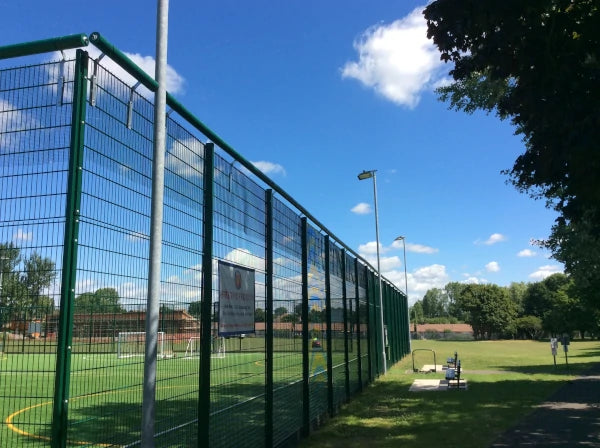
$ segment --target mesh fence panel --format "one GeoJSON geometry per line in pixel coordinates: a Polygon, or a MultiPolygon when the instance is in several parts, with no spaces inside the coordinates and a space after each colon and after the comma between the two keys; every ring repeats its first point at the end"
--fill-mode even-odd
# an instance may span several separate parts
{"type": "Polygon", "coordinates": [[[331,244],[329,258],[331,317],[331,354],[332,358],[331,362],[332,370],[333,406],[337,407],[346,400],[346,337],[344,329],[345,307],[344,289],[343,287],[344,277],[342,271],[343,264],[342,259],[343,254],[342,250],[331,244]]]}
{"type": "MultiPolygon", "coordinates": [[[[214,254],[216,259],[229,262],[236,266],[247,268],[252,273],[254,290],[254,303],[249,304],[249,327],[245,316],[238,322],[233,315],[230,302],[216,286],[223,279],[215,278],[214,302],[219,313],[213,316],[213,326],[216,330],[215,337],[225,339],[226,357],[211,359],[211,446],[219,447],[248,445],[253,446],[264,446],[265,370],[265,342],[264,321],[265,299],[265,198],[263,189],[230,162],[220,157],[215,158],[215,179],[214,254]],[[229,431],[232,420],[237,422],[235,432],[229,431]]],[[[223,271],[215,269],[216,276],[222,275],[223,271]]]]}
{"type": "Polygon", "coordinates": [[[273,412],[275,417],[273,424],[273,437],[274,445],[280,444],[302,428],[302,331],[300,323],[302,302],[301,279],[302,268],[301,259],[302,250],[300,217],[282,202],[274,198],[273,205],[273,236],[274,268],[273,281],[274,297],[273,309],[276,316],[274,320],[273,387],[273,412]]]}
{"type": "Polygon", "coordinates": [[[49,443],[54,391],[54,371],[56,364],[56,346],[55,303],[59,303],[61,268],[64,233],[64,212],[66,196],[72,96],[73,60],[4,70],[0,71],[0,319],[0,436],[1,446],[43,446],[49,443]]]}
{"type": "MultiPolygon", "coordinates": [[[[153,95],[106,60],[90,60],[88,76],[79,91],[74,60],[0,70],[0,447],[47,446],[53,436],[81,446],[139,446],[144,374],[153,154],[153,95]],[[72,139],[80,127],[83,131],[80,148],[72,139]],[[78,103],[83,105],[82,119],[74,122],[78,103]],[[76,197],[72,212],[69,197],[76,197]],[[65,240],[73,228],[73,240],[65,240]]],[[[210,447],[284,445],[315,424],[382,372],[377,280],[371,268],[349,254],[317,224],[303,225],[305,213],[288,201],[267,198],[266,183],[242,165],[239,156],[218,151],[214,157],[213,214],[205,216],[204,163],[211,164],[205,137],[194,122],[176,115],[167,119],[159,324],[155,406],[155,442],[160,447],[196,446],[207,432],[210,447]],[[212,312],[203,316],[202,265],[212,267],[212,312]],[[267,321],[272,322],[272,353],[267,353],[267,321]],[[199,386],[207,372],[211,394],[204,396],[199,386]],[[200,347],[210,347],[210,361],[200,364],[200,347]],[[203,227],[212,222],[212,240],[206,242],[203,227]],[[202,321],[210,328],[210,341],[201,337],[202,321]],[[267,304],[267,285],[272,285],[273,306],[267,304]],[[302,322],[303,306],[308,306],[308,321],[302,322]],[[272,267],[267,265],[267,250],[272,250],[272,267]],[[309,293],[303,304],[303,290],[309,293]]],[[[407,354],[407,328],[394,326],[407,302],[387,285],[385,290],[384,311],[394,358],[407,354]]]]}
{"type": "Polygon", "coordinates": [[[348,351],[349,389],[350,393],[352,394],[360,390],[360,370],[359,356],[360,352],[359,343],[359,334],[357,298],[356,292],[357,284],[356,274],[354,264],[354,258],[346,254],[345,267],[345,271],[344,275],[346,284],[346,313],[347,325],[348,351]]]}

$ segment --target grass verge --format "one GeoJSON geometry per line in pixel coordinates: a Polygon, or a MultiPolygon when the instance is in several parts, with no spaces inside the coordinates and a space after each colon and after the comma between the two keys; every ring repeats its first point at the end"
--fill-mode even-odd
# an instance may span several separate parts
{"type": "MultiPolygon", "coordinates": [[[[444,373],[419,374],[412,371],[412,359],[410,355],[392,367],[386,376],[378,379],[365,391],[342,408],[341,413],[300,444],[301,448],[354,447],[382,447],[427,448],[438,445],[477,448],[489,446],[498,436],[533,411],[535,407],[571,378],[585,372],[592,364],[600,361],[600,343],[596,341],[576,341],[571,343],[569,350],[569,368],[565,363],[564,352],[560,349],[555,368],[549,342],[519,341],[413,341],[413,348],[426,348],[436,351],[437,364],[442,364],[457,351],[464,370],[463,377],[468,381],[468,391],[408,392],[409,388],[415,378],[444,378],[444,373]]],[[[433,354],[423,351],[415,352],[415,367],[433,363],[433,354]]]]}

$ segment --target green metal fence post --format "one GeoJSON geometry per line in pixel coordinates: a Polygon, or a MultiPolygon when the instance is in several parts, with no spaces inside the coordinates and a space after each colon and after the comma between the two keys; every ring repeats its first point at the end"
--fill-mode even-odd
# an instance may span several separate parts
{"type": "Polygon", "coordinates": [[[326,311],[326,326],[327,354],[327,383],[328,405],[328,411],[330,416],[334,416],[333,378],[332,349],[332,331],[331,327],[332,323],[331,306],[331,282],[330,257],[330,240],[329,235],[325,235],[325,289],[326,311]]]}
{"type": "Polygon", "coordinates": [[[53,448],[66,447],[67,441],[69,386],[71,354],[71,346],[73,326],[73,305],[75,293],[80,210],[84,140],[84,128],[86,113],[86,97],[88,54],[81,50],[77,50],[76,55],[74,78],[68,180],[65,220],[64,249],[62,263],[61,291],[56,363],[51,445],[53,448]]]}
{"type": "Polygon", "coordinates": [[[274,273],[273,262],[273,190],[267,189],[265,193],[266,221],[266,230],[265,234],[266,244],[265,254],[266,264],[266,278],[265,282],[266,294],[266,357],[265,367],[266,369],[265,392],[265,447],[269,448],[273,446],[273,344],[273,314],[274,310],[273,305],[273,277],[274,273]]]}
{"type": "Polygon", "coordinates": [[[307,218],[302,216],[301,223],[302,264],[302,313],[301,317],[302,321],[302,360],[303,382],[303,423],[302,432],[305,437],[310,433],[310,404],[309,375],[309,333],[308,318],[309,312],[308,301],[309,297],[308,284],[308,250],[307,243],[308,237],[307,218]]]}
{"type": "Polygon", "coordinates": [[[214,153],[214,143],[207,143],[204,147],[203,182],[203,196],[204,202],[203,225],[202,285],[201,322],[201,341],[198,416],[198,435],[197,444],[198,448],[210,446],[210,388],[212,312],[213,242],[213,227],[214,153]]]}
{"type": "Polygon", "coordinates": [[[347,286],[346,257],[346,249],[341,249],[341,260],[342,294],[343,316],[344,346],[344,366],[345,388],[346,400],[350,393],[350,383],[349,360],[348,322],[347,299],[347,286]]]}
{"type": "Polygon", "coordinates": [[[359,270],[358,266],[359,264],[357,258],[354,258],[355,286],[355,296],[356,310],[357,344],[358,375],[359,386],[359,390],[362,391],[363,389],[362,366],[362,359],[361,328],[361,317],[360,294],[359,270]]]}

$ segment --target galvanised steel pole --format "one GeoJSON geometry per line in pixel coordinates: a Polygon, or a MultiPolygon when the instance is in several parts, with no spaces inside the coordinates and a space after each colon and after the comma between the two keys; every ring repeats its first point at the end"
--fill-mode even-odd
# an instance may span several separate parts
{"type": "Polygon", "coordinates": [[[145,327],[146,333],[144,373],[141,438],[141,445],[145,448],[154,448],[155,402],[157,355],[157,340],[159,320],[160,284],[161,271],[164,176],[166,132],[166,72],[168,21],[168,0],[158,0],[156,35],[156,59],[155,76],[158,86],[155,93],[154,110],[154,136],[151,215],[150,244],[149,271],[147,306],[145,327]]]}
{"type": "Polygon", "coordinates": [[[358,175],[358,180],[364,180],[369,178],[373,179],[374,198],[375,218],[376,235],[377,255],[377,267],[379,290],[379,301],[380,315],[379,317],[381,329],[381,338],[383,362],[382,366],[384,375],[387,371],[387,366],[385,348],[385,338],[384,315],[383,308],[382,287],[380,263],[379,233],[378,218],[378,205],[377,198],[376,175],[376,170],[371,170],[369,171],[364,171],[358,175]]]}
{"type": "Polygon", "coordinates": [[[408,297],[407,276],[406,253],[406,249],[405,236],[398,236],[394,241],[401,240],[403,244],[404,267],[405,281],[405,288],[406,308],[408,327],[409,350],[412,351],[412,343],[410,335],[410,315],[408,305],[408,297]]]}

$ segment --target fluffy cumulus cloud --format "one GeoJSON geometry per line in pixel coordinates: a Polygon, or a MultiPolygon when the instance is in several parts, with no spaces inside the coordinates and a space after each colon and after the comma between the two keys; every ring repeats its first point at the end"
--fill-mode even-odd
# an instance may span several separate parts
{"type": "MultiPolygon", "coordinates": [[[[406,243],[406,251],[408,252],[424,254],[434,254],[440,251],[436,248],[420,244],[406,243]]],[[[403,240],[397,239],[392,244],[390,248],[403,250],[403,240]]],[[[400,238],[402,237],[397,237],[400,238]]]]}
{"type": "Polygon", "coordinates": [[[488,272],[496,272],[500,271],[500,267],[498,263],[499,262],[493,261],[486,264],[485,267],[488,272]]]}
{"type": "Polygon", "coordinates": [[[536,254],[537,253],[529,249],[525,249],[518,252],[517,256],[520,257],[534,257],[536,254]]]}
{"type": "Polygon", "coordinates": [[[529,275],[529,277],[536,281],[541,281],[553,274],[562,272],[561,266],[553,265],[546,265],[540,267],[534,272],[529,275]]]}
{"type": "Polygon", "coordinates": [[[450,278],[446,271],[446,267],[444,265],[436,264],[419,268],[408,275],[409,293],[409,298],[412,293],[421,297],[430,289],[435,288],[441,288],[449,282],[450,278]]]}
{"type": "Polygon", "coordinates": [[[20,228],[13,234],[13,241],[18,242],[31,241],[33,238],[33,233],[31,232],[27,232],[20,228]]]}
{"type": "Polygon", "coordinates": [[[466,278],[464,280],[460,281],[460,283],[467,284],[486,284],[489,282],[484,278],[483,278],[468,274],[464,274],[462,275],[466,278]]]}
{"type": "Polygon", "coordinates": [[[351,210],[353,213],[362,215],[364,214],[368,214],[372,212],[371,206],[367,203],[361,202],[354,206],[351,210]]]}
{"type": "MultiPolygon", "coordinates": [[[[358,250],[358,251],[360,255],[365,257],[366,258],[370,255],[376,255],[377,251],[377,244],[374,240],[365,244],[359,245],[358,250]]],[[[380,254],[386,252],[387,250],[380,244],[379,243],[379,248],[380,254]]]]}
{"type": "MultiPolygon", "coordinates": [[[[167,64],[166,77],[166,88],[169,93],[174,94],[183,93],[185,84],[185,80],[174,68],[167,64]]],[[[104,67],[110,72],[127,84],[133,86],[138,82],[133,77],[108,57],[103,57],[99,64],[104,67]]],[[[151,56],[145,56],[138,53],[133,53],[123,52],[128,57],[152,78],[154,79],[155,75],[155,59],[151,56]]],[[[102,54],[93,44],[85,48],[92,59],[96,59],[102,54]]],[[[64,51],[66,60],[75,59],[76,49],[64,51]]],[[[51,61],[61,60],[62,56],[60,52],[54,52],[50,58],[51,61]]],[[[146,96],[149,96],[149,92],[145,88],[140,86],[137,91],[146,96]]]]}
{"type": "Polygon", "coordinates": [[[427,37],[427,28],[422,12],[425,6],[419,6],[405,17],[390,24],[377,25],[367,29],[353,45],[358,53],[358,60],[346,63],[342,70],[342,77],[359,80],[364,85],[375,90],[378,94],[395,103],[410,108],[416,107],[424,90],[432,89],[442,81],[442,63],[437,49],[427,37]]]}
{"type": "Polygon", "coordinates": [[[486,240],[482,242],[478,240],[474,243],[476,244],[493,245],[507,240],[507,238],[505,235],[498,233],[494,233],[486,240]]]}
{"type": "MultiPolygon", "coordinates": [[[[175,71],[172,67],[167,64],[166,75],[166,88],[168,92],[173,94],[182,92],[185,83],[184,78],[175,71]]],[[[138,53],[124,53],[143,70],[153,78],[155,75],[155,59],[151,56],[144,56],[138,53]]]]}
{"type": "Polygon", "coordinates": [[[285,176],[286,172],[282,165],[266,161],[256,161],[252,163],[260,170],[266,174],[279,174],[285,176]]]}

